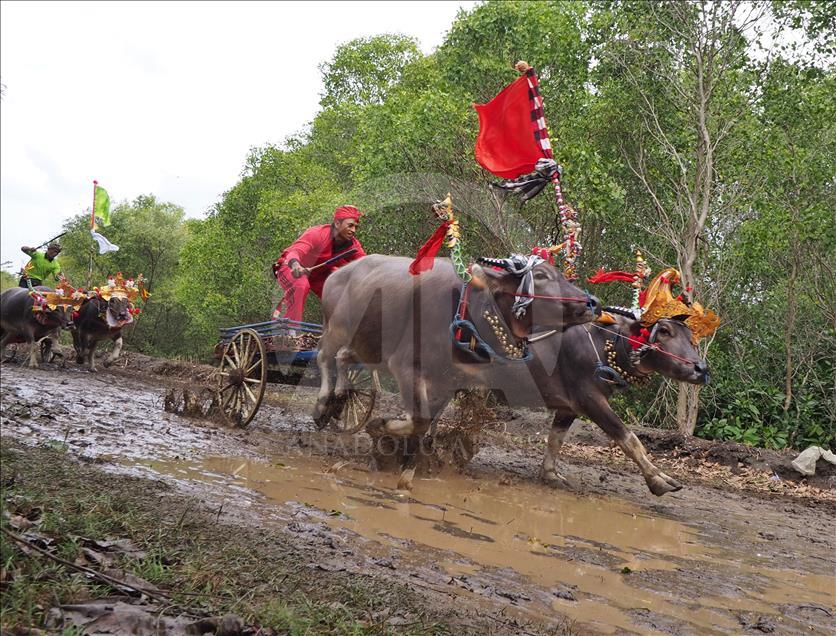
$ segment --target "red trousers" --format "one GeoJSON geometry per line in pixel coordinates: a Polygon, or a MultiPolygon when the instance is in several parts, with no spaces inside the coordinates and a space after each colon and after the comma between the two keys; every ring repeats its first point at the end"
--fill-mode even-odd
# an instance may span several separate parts
{"type": "Polygon", "coordinates": [[[284,292],[284,296],[278,303],[273,313],[272,319],[283,317],[296,321],[302,321],[306,297],[311,290],[321,299],[324,281],[317,277],[312,282],[307,275],[297,278],[293,277],[291,268],[286,265],[282,265],[276,275],[278,281],[284,292]],[[284,311],[282,316],[282,307],[284,311]]]}

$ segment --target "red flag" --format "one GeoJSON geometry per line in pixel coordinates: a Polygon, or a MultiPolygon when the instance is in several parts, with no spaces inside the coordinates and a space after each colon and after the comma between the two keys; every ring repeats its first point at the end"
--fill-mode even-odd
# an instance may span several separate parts
{"type": "Polygon", "coordinates": [[[447,220],[438,227],[433,234],[419,249],[415,258],[409,266],[409,272],[413,275],[417,275],[424,271],[432,269],[434,264],[434,259],[444,240],[451,221],[447,220]]]}
{"type": "Polygon", "coordinates": [[[480,128],[475,147],[475,156],[478,163],[487,170],[502,178],[511,179],[534,171],[534,166],[537,160],[545,156],[534,137],[532,127],[532,115],[529,91],[528,78],[524,75],[505,88],[492,100],[486,104],[473,104],[479,116],[480,128]]]}

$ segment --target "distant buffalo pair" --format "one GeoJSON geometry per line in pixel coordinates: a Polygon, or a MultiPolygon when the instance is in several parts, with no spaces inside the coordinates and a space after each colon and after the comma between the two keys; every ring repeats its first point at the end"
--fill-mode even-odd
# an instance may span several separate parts
{"type": "MultiPolygon", "coordinates": [[[[96,371],[94,353],[100,341],[111,340],[115,343],[113,350],[104,363],[107,367],[119,356],[122,346],[121,329],[132,321],[128,299],[112,296],[108,301],[96,296],[87,298],[76,312],[71,305],[59,304],[53,309],[45,305],[40,311],[34,311],[35,299],[28,289],[12,288],[0,294],[0,356],[4,357],[6,344],[21,342],[29,344],[29,367],[34,368],[38,367],[37,354],[39,343],[45,360],[57,340],[62,329],[71,330],[77,363],[82,364],[86,363],[90,371],[96,371]]],[[[52,292],[51,288],[39,286],[33,289],[40,294],[52,292]]]]}
{"type": "MultiPolygon", "coordinates": [[[[322,380],[314,418],[320,426],[335,417],[348,392],[347,368],[359,362],[368,368],[388,371],[399,385],[405,416],[373,419],[366,428],[372,436],[386,435],[409,438],[408,448],[429,431],[457,390],[477,387],[502,390],[511,404],[549,407],[555,414],[543,464],[543,476],[550,481],[562,481],[554,463],[565,434],[578,414],[596,422],[639,467],[650,490],[657,495],[681,489],[680,484],[653,465],[640,441],[610,408],[608,400],[624,379],[639,380],[655,372],[696,385],[708,382],[707,366],[692,342],[689,327],[677,320],[659,320],[641,357],[634,356],[627,338],[638,335],[642,327],[637,320],[619,314],[611,325],[590,325],[601,312],[598,301],[567,281],[558,269],[539,258],[517,256],[501,261],[486,259],[472,267],[473,280],[465,290],[449,259],[436,259],[434,268],[415,277],[408,272],[409,258],[371,255],[340,269],[327,280],[323,296],[324,330],[317,359],[322,380]],[[546,336],[532,343],[525,342],[539,334],[546,336]],[[615,366],[624,372],[618,375],[608,372],[615,366]]],[[[401,474],[400,487],[410,487],[415,468],[408,464],[401,474]]]]}

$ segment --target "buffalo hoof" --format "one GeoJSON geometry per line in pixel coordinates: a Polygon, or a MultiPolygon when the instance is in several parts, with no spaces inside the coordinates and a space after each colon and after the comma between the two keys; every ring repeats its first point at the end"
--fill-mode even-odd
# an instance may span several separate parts
{"type": "Polygon", "coordinates": [[[315,425],[318,430],[324,429],[329,423],[331,418],[330,418],[328,406],[328,400],[318,399],[312,413],[312,418],[315,425]]]}
{"type": "Polygon", "coordinates": [[[345,403],[345,399],[340,399],[333,395],[323,399],[318,399],[312,415],[314,422],[318,430],[322,430],[330,424],[332,420],[339,419],[340,415],[345,403]]]}
{"type": "Polygon", "coordinates": [[[658,475],[651,477],[646,480],[649,488],[652,493],[657,496],[661,496],[667,493],[682,490],[682,485],[672,478],[660,472],[658,475]]]}
{"type": "Polygon", "coordinates": [[[112,362],[111,360],[105,359],[102,363],[105,368],[109,368],[111,366],[112,362]]]}
{"type": "Polygon", "coordinates": [[[366,432],[372,437],[381,437],[387,434],[386,425],[386,421],[382,418],[374,418],[367,423],[365,427],[366,432]]]}
{"type": "Polygon", "coordinates": [[[399,478],[397,486],[397,490],[406,490],[411,491],[413,488],[413,481],[415,473],[415,468],[409,468],[402,471],[399,478]]]}
{"type": "Polygon", "coordinates": [[[554,487],[571,488],[570,482],[561,474],[554,470],[547,470],[541,469],[540,478],[548,485],[554,487]]]}

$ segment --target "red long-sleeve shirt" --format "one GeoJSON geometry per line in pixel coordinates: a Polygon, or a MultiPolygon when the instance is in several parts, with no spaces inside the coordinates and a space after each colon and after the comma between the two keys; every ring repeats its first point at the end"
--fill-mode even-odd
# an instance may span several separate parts
{"type": "Polygon", "coordinates": [[[311,227],[300,235],[298,239],[283,251],[277,263],[289,266],[291,261],[295,259],[304,267],[308,268],[313,267],[349,249],[356,248],[357,252],[331,265],[312,272],[309,276],[311,288],[319,295],[328,276],[339,267],[351,261],[356,260],[366,255],[358,239],[354,236],[351,243],[335,248],[334,242],[331,236],[331,224],[325,224],[311,227]]]}

